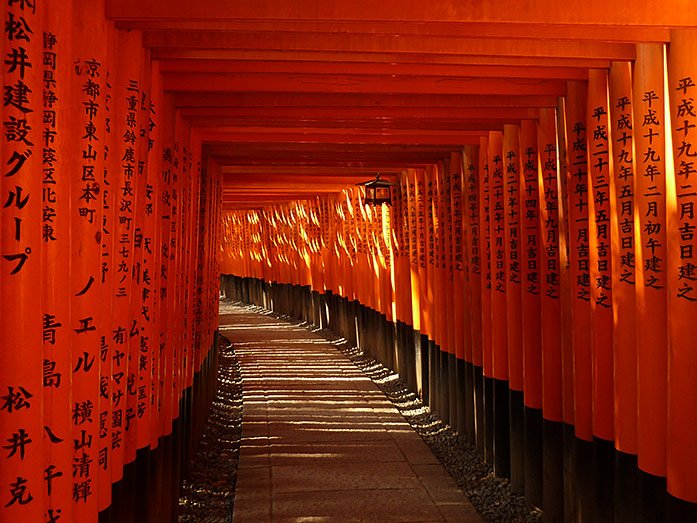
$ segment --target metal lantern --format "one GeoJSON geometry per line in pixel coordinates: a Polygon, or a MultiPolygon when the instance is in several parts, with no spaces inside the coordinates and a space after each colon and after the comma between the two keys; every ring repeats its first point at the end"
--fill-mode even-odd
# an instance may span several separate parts
{"type": "Polygon", "coordinates": [[[384,203],[391,206],[391,186],[396,184],[384,180],[380,178],[380,174],[378,173],[375,179],[357,184],[365,186],[365,203],[378,206],[384,203]]]}

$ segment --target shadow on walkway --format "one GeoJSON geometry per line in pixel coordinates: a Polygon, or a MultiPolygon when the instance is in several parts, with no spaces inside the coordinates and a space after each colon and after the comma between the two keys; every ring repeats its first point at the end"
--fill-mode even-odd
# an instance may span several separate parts
{"type": "Polygon", "coordinates": [[[234,508],[234,521],[304,521],[439,522],[446,521],[469,522],[481,521],[469,502],[427,446],[373,382],[331,343],[302,327],[241,307],[226,305],[221,311],[220,330],[234,345],[242,377],[243,411],[242,436],[234,508]]]}

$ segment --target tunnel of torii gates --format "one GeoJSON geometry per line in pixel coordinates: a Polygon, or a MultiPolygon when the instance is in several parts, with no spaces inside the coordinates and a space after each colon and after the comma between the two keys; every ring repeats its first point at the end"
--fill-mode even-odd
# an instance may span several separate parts
{"type": "Polygon", "coordinates": [[[218,292],[257,304],[336,331],[394,370],[438,415],[475,443],[487,461],[551,521],[694,521],[697,502],[697,276],[695,232],[697,225],[697,3],[688,0],[559,2],[358,0],[352,2],[176,0],[2,0],[2,146],[0,164],[0,521],[7,522],[169,521],[175,518],[179,485],[200,436],[215,384],[218,292]],[[379,173],[394,184],[392,206],[365,206],[362,183],[379,173]]]}

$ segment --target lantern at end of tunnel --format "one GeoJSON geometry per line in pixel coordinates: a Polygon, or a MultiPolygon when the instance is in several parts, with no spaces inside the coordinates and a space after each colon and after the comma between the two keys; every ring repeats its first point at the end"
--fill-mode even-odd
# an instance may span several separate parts
{"type": "Polygon", "coordinates": [[[392,201],[391,187],[395,185],[394,183],[381,179],[379,172],[375,179],[357,184],[365,187],[365,196],[364,203],[375,206],[379,206],[384,203],[384,204],[391,205],[392,201]]]}

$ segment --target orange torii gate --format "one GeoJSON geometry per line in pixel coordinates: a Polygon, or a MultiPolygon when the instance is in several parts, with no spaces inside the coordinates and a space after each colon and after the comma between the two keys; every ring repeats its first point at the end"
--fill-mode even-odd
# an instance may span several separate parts
{"type": "Polygon", "coordinates": [[[697,6],[678,0],[641,2],[589,0],[581,6],[551,2],[371,2],[257,1],[253,3],[114,0],[5,0],[2,10],[3,121],[0,154],[0,521],[172,520],[180,481],[203,424],[215,372],[218,274],[227,293],[332,329],[397,372],[428,406],[477,446],[487,461],[550,520],[695,520],[697,497],[694,403],[697,399],[695,343],[691,319],[695,301],[694,198],[697,71],[697,6]],[[357,185],[378,173],[396,183],[393,206],[369,207],[357,185]]]}

